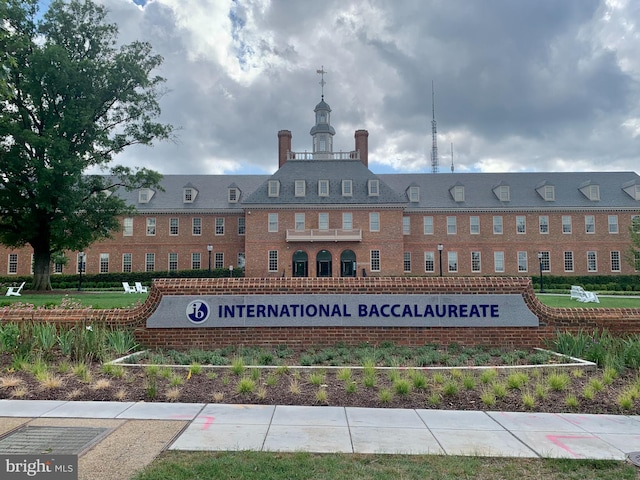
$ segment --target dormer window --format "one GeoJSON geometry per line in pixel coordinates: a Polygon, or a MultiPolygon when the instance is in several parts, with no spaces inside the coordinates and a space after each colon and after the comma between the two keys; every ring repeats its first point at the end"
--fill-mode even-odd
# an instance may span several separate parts
{"type": "Polygon", "coordinates": [[[268,183],[268,196],[271,197],[278,197],[279,195],[280,183],[278,180],[269,180],[268,183]]]}
{"type": "Polygon", "coordinates": [[[352,180],[342,180],[342,195],[345,196],[352,196],[352,180]]]}
{"type": "Polygon", "coordinates": [[[593,184],[589,181],[580,185],[579,189],[583,195],[587,198],[592,201],[600,201],[599,185],[593,184]]]}
{"type": "Polygon", "coordinates": [[[507,185],[499,185],[493,189],[493,191],[497,198],[502,202],[510,201],[510,187],[507,185]]]}
{"type": "Polygon", "coordinates": [[[368,181],[368,195],[371,196],[379,196],[379,180],[377,179],[371,179],[369,180],[368,181]]]}
{"type": "Polygon", "coordinates": [[[148,203],[152,198],[155,192],[151,189],[147,188],[143,188],[139,190],[139,195],[138,202],[141,203],[148,203]]]}
{"type": "Polygon", "coordinates": [[[629,196],[635,200],[640,200],[640,182],[634,180],[634,181],[629,182],[622,185],[622,187],[623,191],[629,195],[629,196]]]}
{"type": "Polygon", "coordinates": [[[294,186],[295,188],[295,196],[298,197],[304,197],[306,193],[306,184],[305,180],[295,180],[294,186]]]}
{"type": "Polygon", "coordinates": [[[319,180],[318,183],[318,195],[322,197],[330,196],[329,195],[329,180],[319,180]]]}
{"type": "Polygon", "coordinates": [[[189,187],[187,187],[183,189],[183,202],[186,203],[193,203],[197,195],[198,191],[196,189],[189,187]]]}
{"type": "Polygon", "coordinates": [[[231,203],[237,203],[240,195],[239,194],[239,189],[234,187],[232,187],[228,189],[228,202],[231,203]]]}
{"type": "Polygon", "coordinates": [[[419,196],[420,190],[418,186],[410,186],[409,189],[408,194],[410,203],[411,202],[419,202],[419,196]]]}
{"type": "Polygon", "coordinates": [[[450,189],[450,193],[455,202],[464,202],[465,200],[465,193],[464,186],[462,185],[455,185],[454,187],[450,189]]]}
{"type": "Polygon", "coordinates": [[[536,192],[540,195],[543,200],[548,201],[555,201],[555,186],[546,183],[546,181],[541,183],[536,186],[536,192]]]}

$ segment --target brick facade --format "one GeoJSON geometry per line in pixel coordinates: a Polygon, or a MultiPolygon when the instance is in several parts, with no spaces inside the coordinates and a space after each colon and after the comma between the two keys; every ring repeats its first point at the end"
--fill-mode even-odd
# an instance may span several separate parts
{"type": "Polygon", "coordinates": [[[229,345],[296,346],[331,345],[341,342],[352,346],[365,342],[375,345],[387,340],[399,345],[417,346],[428,343],[499,346],[528,347],[541,346],[558,331],[578,332],[583,330],[606,329],[615,335],[640,334],[640,309],[619,309],[551,308],[540,303],[534,294],[531,282],[528,278],[512,277],[426,277],[420,278],[369,277],[365,278],[245,278],[223,279],[162,279],[154,281],[151,292],[145,304],[135,309],[82,310],[11,310],[6,307],[0,309],[0,322],[38,321],[65,323],[97,323],[134,328],[137,340],[146,347],[187,349],[192,348],[211,349],[229,345]],[[196,328],[146,329],[145,321],[157,307],[163,295],[193,295],[254,294],[273,295],[304,294],[520,294],[530,309],[539,319],[540,327],[483,328],[479,327],[450,328],[394,327],[330,327],[196,328]]]}

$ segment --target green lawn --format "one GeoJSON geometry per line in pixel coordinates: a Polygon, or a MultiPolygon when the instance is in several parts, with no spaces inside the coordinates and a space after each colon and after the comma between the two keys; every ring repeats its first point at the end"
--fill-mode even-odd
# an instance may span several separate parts
{"type": "Polygon", "coordinates": [[[538,299],[543,303],[549,306],[560,308],[564,307],[575,308],[640,308],[640,296],[630,297],[617,296],[607,297],[599,296],[599,303],[583,303],[571,298],[569,294],[563,295],[546,294],[540,295],[538,293],[538,299]]]}
{"type": "Polygon", "coordinates": [[[272,480],[355,480],[360,479],[365,480],[445,480],[474,479],[497,480],[507,479],[532,480],[544,479],[565,480],[630,480],[636,478],[636,468],[623,462],[555,459],[528,459],[465,457],[458,456],[325,454],[245,452],[218,453],[206,452],[166,452],[138,475],[134,476],[134,480],[272,480]]]}
{"type": "Polygon", "coordinates": [[[63,301],[68,304],[68,302],[78,303],[86,307],[91,307],[95,309],[112,308],[122,308],[133,307],[139,302],[144,302],[149,294],[126,294],[122,292],[109,291],[97,292],[65,292],[63,293],[54,291],[50,293],[41,293],[37,294],[28,292],[23,293],[20,297],[15,296],[7,297],[6,296],[0,297],[0,306],[8,305],[11,303],[25,303],[37,306],[59,306],[63,301]]]}

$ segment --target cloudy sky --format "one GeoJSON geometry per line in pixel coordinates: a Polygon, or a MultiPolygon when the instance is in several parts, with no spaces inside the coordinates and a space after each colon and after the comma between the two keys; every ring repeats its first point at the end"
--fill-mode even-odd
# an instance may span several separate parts
{"type": "Polygon", "coordinates": [[[162,120],[179,128],[177,142],[130,149],[116,158],[116,163],[154,168],[162,173],[272,173],[277,167],[277,131],[292,130],[294,151],[310,150],[315,105],[321,100],[319,68],[326,70],[324,95],[331,108],[335,151],[354,149],[354,131],[363,128],[369,131],[369,167],[375,173],[431,171],[432,81],[434,85],[440,172],[450,172],[452,144],[456,172],[640,170],[640,3],[636,0],[322,0],[96,0],[108,7],[111,21],[118,24],[122,41],[146,40],[166,59],[159,73],[167,79],[168,93],[161,99],[162,120]]]}

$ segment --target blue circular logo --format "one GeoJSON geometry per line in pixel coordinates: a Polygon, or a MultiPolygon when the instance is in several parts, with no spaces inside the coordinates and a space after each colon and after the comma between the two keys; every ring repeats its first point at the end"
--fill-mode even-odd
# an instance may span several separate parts
{"type": "Polygon", "coordinates": [[[186,311],[186,315],[189,320],[190,321],[195,324],[201,324],[207,321],[210,313],[210,309],[207,303],[201,300],[196,300],[191,302],[187,306],[186,311]]]}

